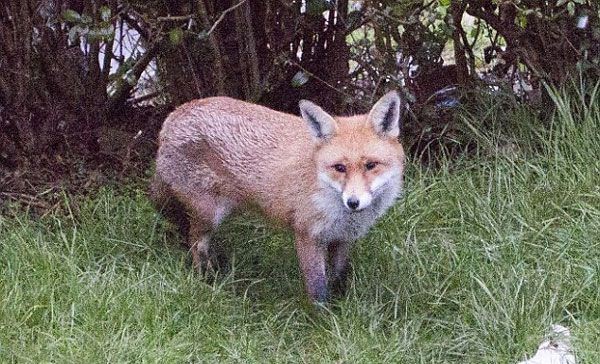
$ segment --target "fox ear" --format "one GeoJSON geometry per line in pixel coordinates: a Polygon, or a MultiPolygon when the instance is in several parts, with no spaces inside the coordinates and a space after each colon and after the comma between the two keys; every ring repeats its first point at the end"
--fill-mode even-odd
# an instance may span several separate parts
{"type": "Polygon", "coordinates": [[[337,129],[337,124],[335,120],[320,107],[310,101],[304,100],[300,100],[299,106],[302,117],[307,123],[312,134],[317,140],[328,140],[334,135],[337,129]]]}
{"type": "Polygon", "coordinates": [[[390,91],[378,100],[371,110],[368,116],[368,122],[371,124],[378,135],[386,137],[395,138],[399,136],[400,130],[400,113],[401,99],[396,91],[390,91]]]}

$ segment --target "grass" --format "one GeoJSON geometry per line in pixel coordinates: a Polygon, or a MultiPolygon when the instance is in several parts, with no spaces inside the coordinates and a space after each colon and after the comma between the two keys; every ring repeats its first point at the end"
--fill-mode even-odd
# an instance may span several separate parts
{"type": "MultiPolygon", "coordinates": [[[[554,322],[570,327],[579,363],[600,363],[600,187],[600,110],[596,104],[556,95],[559,110],[551,128],[543,128],[520,110],[512,134],[497,134],[494,128],[474,133],[481,146],[479,158],[445,163],[434,171],[411,164],[406,174],[406,195],[353,249],[354,272],[348,295],[322,311],[316,311],[305,301],[290,233],[272,228],[255,214],[236,217],[227,222],[216,238],[228,249],[233,262],[231,272],[208,284],[193,274],[189,256],[178,245],[174,231],[153,210],[140,187],[107,188],[81,202],[65,202],[73,212],[36,219],[21,215],[0,219],[0,362],[281,362],[514,363],[532,355],[554,322]]],[[[467,115],[465,125],[478,123],[467,115]]]]}

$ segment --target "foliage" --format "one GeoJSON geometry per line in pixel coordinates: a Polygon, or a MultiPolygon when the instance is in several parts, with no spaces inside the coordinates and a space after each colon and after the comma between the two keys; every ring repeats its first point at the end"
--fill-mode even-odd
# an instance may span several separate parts
{"type": "Polygon", "coordinates": [[[342,89],[348,74],[347,49],[344,36],[349,29],[343,22],[347,15],[348,0],[339,1],[336,8],[326,1],[309,1],[307,9],[299,2],[276,0],[264,2],[247,0],[176,2],[102,1],[68,1],[29,0],[8,2],[1,10],[0,65],[0,117],[1,165],[13,168],[27,160],[35,164],[38,159],[29,157],[53,152],[59,144],[77,145],[92,153],[98,151],[98,129],[114,121],[126,106],[153,99],[175,105],[196,98],[219,94],[275,105],[279,109],[294,112],[299,99],[321,94],[323,106],[335,111],[343,106],[342,89]],[[301,70],[311,79],[300,87],[294,87],[292,79],[301,70]],[[152,91],[141,90],[147,83],[141,78],[148,69],[153,78],[152,91]],[[324,18],[323,9],[330,15],[324,18]]]}
{"type": "Polygon", "coordinates": [[[369,19],[362,31],[372,28],[372,42],[358,42],[354,45],[355,59],[359,66],[356,72],[370,80],[364,84],[377,87],[388,82],[408,86],[418,102],[423,103],[435,91],[452,84],[472,87],[483,71],[492,71],[496,79],[524,78],[539,90],[542,81],[559,86],[583,68],[590,78],[600,77],[600,9],[596,1],[527,1],[453,0],[399,2],[389,1],[363,1],[364,12],[369,19]],[[447,68],[444,77],[440,77],[437,70],[451,58],[456,68],[447,68]],[[443,56],[443,50],[450,45],[452,49],[451,57],[443,56]],[[491,62],[493,67],[484,67],[491,62]]]}
{"type": "Polygon", "coordinates": [[[152,102],[172,107],[192,99],[214,95],[226,95],[259,103],[287,112],[296,113],[298,100],[309,97],[333,113],[364,112],[387,88],[403,89],[417,119],[409,127],[409,135],[421,135],[420,127],[443,131],[448,121],[437,116],[427,125],[427,106],[435,93],[445,87],[458,85],[463,90],[482,89],[484,93],[490,82],[503,84],[503,89],[511,93],[515,85],[533,89],[516,97],[535,101],[543,112],[553,105],[542,83],[561,87],[574,75],[581,74],[590,80],[600,77],[600,26],[598,2],[590,0],[510,1],[486,0],[337,1],[313,0],[138,1],[134,0],[10,0],[0,10],[0,144],[0,165],[13,168],[26,162],[37,164],[39,155],[52,154],[62,145],[76,146],[92,155],[103,148],[98,145],[99,129],[109,124],[122,123],[119,118],[130,107],[152,102]]]}

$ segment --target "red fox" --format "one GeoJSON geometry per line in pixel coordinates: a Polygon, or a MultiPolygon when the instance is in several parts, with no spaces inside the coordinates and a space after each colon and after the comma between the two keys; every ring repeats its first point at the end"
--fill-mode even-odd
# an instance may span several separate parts
{"type": "Polygon", "coordinates": [[[158,206],[179,205],[183,210],[175,210],[190,249],[195,269],[214,269],[215,260],[210,247],[210,236],[225,217],[239,207],[250,204],[257,205],[269,216],[291,227],[295,234],[295,245],[308,296],[313,302],[324,303],[330,298],[330,290],[343,294],[349,267],[348,257],[351,244],[366,233],[370,227],[394,202],[401,190],[404,165],[404,150],[398,140],[401,100],[395,91],[383,96],[365,116],[333,117],[312,102],[303,100],[298,104],[302,118],[226,97],[214,97],[192,101],[181,106],[167,117],[160,132],[155,174],[151,188],[152,198],[158,206]]]}

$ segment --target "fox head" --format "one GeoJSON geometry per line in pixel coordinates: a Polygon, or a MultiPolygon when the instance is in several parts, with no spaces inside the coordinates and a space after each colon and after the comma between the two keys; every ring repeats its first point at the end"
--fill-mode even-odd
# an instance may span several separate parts
{"type": "Polygon", "coordinates": [[[338,192],[343,205],[351,211],[358,211],[370,206],[375,199],[391,188],[399,188],[403,171],[404,155],[403,149],[398,140],[400,128],[400,109],[401,101],[397,93],[393,91],[386,94],[376,103],[368,114],[350,117],[332,117],[321,108],[310,101],[302,100],[299,105],[302,117],[306,122],[313,136],[314,146],[313,159],[316,165],[319,182],[324,186],[338,192]]]}

